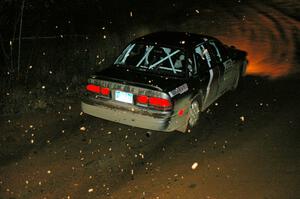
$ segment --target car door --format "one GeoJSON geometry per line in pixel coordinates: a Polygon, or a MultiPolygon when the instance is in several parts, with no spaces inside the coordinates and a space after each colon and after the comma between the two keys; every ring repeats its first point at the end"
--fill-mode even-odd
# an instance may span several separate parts
{"type": "Polygon", "coordinates": [[[220,73],[218,64],[215,61],[215,59],[209,46],[204,42],[196,46],[194,50],[194,57],[198,70],[199,78],[201,82],[204,86],[204,93],[203,106],[202,104],[203,108],[204,109],[214,102],[214,101],[218,96],[218,90],[220,73]]]}
{"type": "Polygon", "coordinates": [[[217,57],[217,62],[219,63],[220,69],[220,82],[219,93],[220,95],[227,91],[227,90],[231,89],[235,79],[236,75],[236,67],[234,67],[234,63],[232,59],[231,59],[222,43],[221,43],[217,41],[211,40],[210,39],[209,44],[214,51],[217,57]]]}

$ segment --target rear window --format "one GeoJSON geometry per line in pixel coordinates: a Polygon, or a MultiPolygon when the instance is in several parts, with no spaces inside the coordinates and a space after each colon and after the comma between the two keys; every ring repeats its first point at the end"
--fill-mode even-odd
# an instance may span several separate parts
{"type": "Polygon", "coordinates": [[[185,55],[183,50],[181,49],[174,48],[156,45],[150,45],[137,43],[133,43],[128,45],[118,58],[116,60],[114,64],[119,65],[140,71],[144,71],[164,75],[170,75],[183,76],[185,72],[186,67],[185,66],[185,55]]]}

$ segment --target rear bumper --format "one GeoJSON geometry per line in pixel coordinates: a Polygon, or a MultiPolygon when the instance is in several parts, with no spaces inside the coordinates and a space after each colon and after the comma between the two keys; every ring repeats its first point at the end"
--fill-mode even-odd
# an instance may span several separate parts
{"type": "Polygon", "coordinates": [[[186,124],[185,117],[179,117],[177,114],[173,115],[168,114],[159,116],[146,115],[139,112],[127,110],[121,110],[117,108],[109,107],[101,104],[94,104],[87,102],[81,102],[82,111],[87,114],[100,118],[115,122],[120,123],[131,126],[147,129],[159,131],[163,131],[168,132],[173,131],[181,127],[186,124]]]}

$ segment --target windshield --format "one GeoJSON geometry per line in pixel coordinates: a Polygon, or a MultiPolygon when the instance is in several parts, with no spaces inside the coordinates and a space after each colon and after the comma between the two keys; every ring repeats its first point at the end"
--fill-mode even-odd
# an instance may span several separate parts
{"type": "Polygon", "coordinates": [[[133,68],[137,70],[144,71],[150,71],[158,74],[165,75],[163,74],[170,75],[176,75],[183,76],[185,69],[184,64],[185,66],[185,57],[184,52],[180,49],[154,45],[150,45],[137,43],[129,44],[122,53],[116,60],[114,64],[117,65],[124,65],[122,66],[133,68]]]}

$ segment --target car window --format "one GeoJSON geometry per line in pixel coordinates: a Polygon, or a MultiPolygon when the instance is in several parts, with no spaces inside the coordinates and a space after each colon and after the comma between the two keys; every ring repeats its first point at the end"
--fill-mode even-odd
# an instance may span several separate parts
{"type": "Polygon", "coordinates": [[[214,41],[213,44],[214,45],[216,49],[218,49],[221,59],[222,62],[226,61],[228,59],[228,55],[226,49],[223,44],[218,41],[214,41]]]}
{"type": "Polygon", "coordinates": [[[126,67],[134,68],[135,70],[139,70],[157,73],[160,74],[169,74],[182,76],[185,74],[186,66],[185,68],[186,63],[186,59],[184,51],[180,49],[170,47],[155,45],[136,43],[128,45],[121,54],[116,60],[115,63],[117,65],[122,65],[126,67]]]}
{"type": "Polygon", "coordinates": [[[201,44],[197,46],[194,51],[194,59],[200,75],[208,71],[208,70],[211,65],[211,59],[208,51],[205,47],[204,44],[201,44]]]}
{"type": "Polygon", "coordinates": [[[214,41],[212,41],[212,40],[208,42],[208,45],[210,45],[210,47],[213,52],[213,53],[215,56],[217,62],[222,62],[222,58],[219,50],[216,45],[214,41]]]}
{"type": "Polygon", "coordinates": [[[218,50],[213,42],[206,42],[204,45],[205,47],[208,51],[210,55],[211,59],[212,62],[214,63],[218,63],[222,62],[222,60],[220,54],[218,50]]]}

